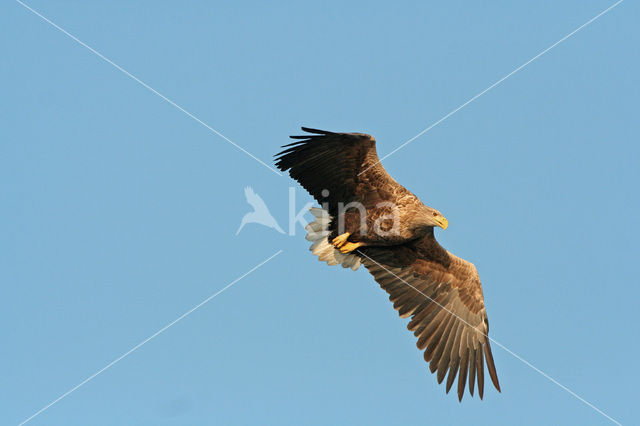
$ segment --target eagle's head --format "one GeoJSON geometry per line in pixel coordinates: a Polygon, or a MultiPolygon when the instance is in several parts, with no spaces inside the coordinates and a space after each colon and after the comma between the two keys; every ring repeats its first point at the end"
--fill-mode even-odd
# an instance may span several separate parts
{"type": "Polygon", "coordinates": [[[420,225],[430,227],[441,227],[444,231],[448,226],[448,220],[437,210],[425,205],[423,211],[421,212],[420,225]]]}

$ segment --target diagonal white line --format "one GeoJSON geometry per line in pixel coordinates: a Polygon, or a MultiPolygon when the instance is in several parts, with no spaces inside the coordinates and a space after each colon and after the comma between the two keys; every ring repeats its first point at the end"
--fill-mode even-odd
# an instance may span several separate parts
{"type": "Polygon", "coordinates": [[[150,86],[131,73],[76,37],[53,22],[20,0],[15,1],[36,15],[67,36],[93,53],[97,56],[117,69],[141,85],[167,102],[171,105],[185,114],[223,139],[279,176],[284,176],[280,172],[263,161],[218,131],[207,124],[190,112],[185,109],[150,86]]]}
{"type": "Polygon", "coordinates": [[[30,421],[37,416],[87,383],[144,345],[207,303],[250,274],[283,252],[284,251],[280,250],[234,280],[221,289],[204,300],[162,328],[157,331],[105,366],[51,402],[20,423],[19,426],[23,425],[30,421]]]}
{"type": "Polygon", "coordinates": [[[408,140],[384,156],[376,162],[358,174],[359,175],[370,169],[412,142],[474,101],[495,87],[521,70],[525,67],[551,50],[605,14],[623,2],[625,0],[620,0],[615,3],[592,18],[533,57],[509,73],[450,112],[408,140]]]}
{"type": "MultiPolygon", "coordinates": [[[[608,415],[600,409],[582,397],[541,370],[519,355],[512,351],[502,344],[484,333],[483,334],[491,341],[544,377],[564,390],[612,422],[621,426],[621,423],[608,415]]],[[[424,296],[432,302],[464,323],[477,330],[478,331],[476,327],[465,320],[452,311],[418,289],[370,257],[365,254],[360,250],[357,250],[359,254],[363,256],[411,288],[424,296]]]]}

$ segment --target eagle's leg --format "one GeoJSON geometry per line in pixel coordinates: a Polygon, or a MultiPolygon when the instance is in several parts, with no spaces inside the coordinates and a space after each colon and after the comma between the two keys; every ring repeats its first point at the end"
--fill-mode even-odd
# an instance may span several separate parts
{"type": "Polygon", "coordinates": [[[347,240],[350,235],[352,235],[348,232],[346,232],[336,237],[332,240],[332,244],[337,248],[340,248],[346,244],[347,244],[347,240]]]}
{"type": "Polygon", "coordinates": [[[346,242],[346,243],[339,247],[339,251],[344,254],[349,253],[362,246],[367,245],[363,242],[358,242],[354,243],[350,242],[346,242]]]}

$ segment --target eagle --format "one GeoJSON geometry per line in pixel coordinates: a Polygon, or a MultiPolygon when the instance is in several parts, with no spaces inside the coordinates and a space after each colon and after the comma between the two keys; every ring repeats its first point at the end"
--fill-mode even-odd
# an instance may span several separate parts
{"type": "Polygon", "coordinates": [[[501,392],[488,335],[489,327],[479,275],[473,264],[450,253],[437,242],[434,235],[434,227],[447,228],[449,222],[440,212],[423,204],[416,196],[393,179],[382,166],[376,151],[376,141],[372,136],[362,133],[338,133],[302,127],[306,135],[290,137],[296,141],[283,146],[284,150],[275,155],[275,164],[280,170],[288,173],[323,207],[310,209],[315,219],[306,226],[312,253],[330,265],[338,265],[355,270],[362,264],[385,291],[401,318],[411,318],[407,326],[417,339],[417,346],[440,384],[446,378],[446,392],[449,392],[457,377],[457,396],[462,401],[468,379],[468,391],[473,397],[476,382],[479,396],[483,398],[485,364],[494,387],[501,392]]]}

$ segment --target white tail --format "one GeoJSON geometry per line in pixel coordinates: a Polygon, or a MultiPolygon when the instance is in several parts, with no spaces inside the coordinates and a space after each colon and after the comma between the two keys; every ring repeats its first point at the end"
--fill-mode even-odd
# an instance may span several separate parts
{"type": "Polygon", "coordinates": [[[343,254],[330,243],[328,239],[329,231],[329,226],[331,222],[332,218],[325,209],[317,208],[311,208],[310,211],[316,219],[305,227],[308,233],[306,239],[312,242],[310,249],[314,255],[318,256],[320,261],[324,261],[331,265],[341,264],[345,268],[350,268],[354,270],[358,269],[361,263],[360,258],[354,254],[343,254]]]}

